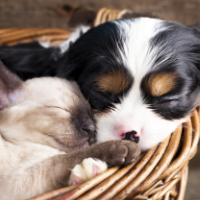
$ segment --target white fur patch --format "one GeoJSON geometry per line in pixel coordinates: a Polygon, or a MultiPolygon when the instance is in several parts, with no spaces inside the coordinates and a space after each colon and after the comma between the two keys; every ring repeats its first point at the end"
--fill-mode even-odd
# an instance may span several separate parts
{"type": "Polygon", "coordinates": [[[50,40],[44,40],[46,41],[38,40],[38,43],[44,48],[49,48],[50,46],[50,40]]]}
{"type": "Polygon", "coordinates": [[[69,185],[73,185],[77,184],[76,179],[77,181],[77,177],[83,182],[87,181],[93,178],[99,174],[100,174],[107,170],[108,167],[106,163],[103,161],[97,159],[89,158],[85,158],[82,163],[75,166],[72,170],[72,172],[70,176],[69,185]]]}
{"type": "MultiPolygon", "coordinates": [[[[70,36],[67,40],[60,44],[59,47],[61,51],[61,53],[63,53],[67,51],[69,49],[71,41],[73,44],[79,37],[90,29],[88,26],[86,26],[80,25],[82,26],[78,26],[75,30],[70,36]]],[[[49,48],[50,46],[50,40],[38,40],[38,43],[44,48],[49,48]]]]}
{"type": "Polygon", "coordinates": [[[87,32],[90,28],[86,26],[80,26],[78,27],[77,27],[75,31],[71,34],[69,39],[59,45],[60,49],[61,49],[61,53],[63,53],[67,51],[69,49],[71,41],[73,44],[83,33],[87,32]]]}

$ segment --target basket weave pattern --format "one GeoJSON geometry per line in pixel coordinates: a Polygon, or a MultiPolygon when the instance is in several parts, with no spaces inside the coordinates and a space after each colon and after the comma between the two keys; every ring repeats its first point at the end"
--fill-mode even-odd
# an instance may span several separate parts
{"type": "MultiPolygon", "coordinates": [[[[160,199],[167,200],[183,200],[187,182],[188,172],[188,162],[195,154],[197,150],[197,146],[199,139],[199,117],[198,110],[194,110],[190,118],[187,122],[180,126],[163,142],[157,146],[142,154],[134,163],[123,168],[115,167],[108,170],[106,172],[83,184],[64,188],[50,192],[32,199],[33,200],[66,200],[77,199],[81,200],[90,199],[100,199],[104,200],[109,199],[119,200],[117,199],[150,200],[160,199]]],[[[14,29],[4,29],[0,30],[0,44],[7,45],[11,45],[41,40],[42,41],[49,41],[51,45],[56,45],[69,38],[72,31],[57,29],[14,29]]],[[[103,8],[98,11],[98,12],[94,20],[93,25],[96,26],[107,21],[122,18],[124,14],[131,12],[128,10],[114,10],[103,8]]]]}

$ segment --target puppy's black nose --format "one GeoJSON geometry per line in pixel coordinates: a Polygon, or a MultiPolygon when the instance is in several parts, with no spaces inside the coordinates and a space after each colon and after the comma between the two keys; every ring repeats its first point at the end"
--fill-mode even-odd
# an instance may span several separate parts
{"type": "Polygon", "coordinates": [[[95,133],[96,129],[96,127],[94,123],[91,119],[87,119],[82,125],[82,130],[84,131],[90,136],[95,133]]]}
{"type": "Polygon", "coordinates": [[[135,131],[131,131],[126,133],[125,134],[125,138],[122,139],[125,140],[129,140],[134,142],[137,143],[139,142],[139,137],[137,136],[137,132],[135,131]]]}

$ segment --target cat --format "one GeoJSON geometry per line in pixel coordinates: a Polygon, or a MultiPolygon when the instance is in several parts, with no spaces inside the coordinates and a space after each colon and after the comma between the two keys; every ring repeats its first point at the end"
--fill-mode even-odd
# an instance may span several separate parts
{"type": "Polygon", "coordinates": [[[91,177],[97,174],[93,174],[92,167],[99,170],[103,166],[105,170],[108,165],[125,165],[133,162],[140,152],[139,148],[136,143],[125,140],[108,141],[103,143],[93,144],[95,141],[95,126],[90,106],[81,93],[76,83],[65,79],[45,77],[41,78],[35,78],[24,82],[11,72],[0,62],[0,164],[0,188],[1,200],[12,200],[27,199],[58,188],[73,184],[81,183],[84,180],[76,174],[77,168],[83,164],[87,167],[84,170],[90,169],[91,177]]]}

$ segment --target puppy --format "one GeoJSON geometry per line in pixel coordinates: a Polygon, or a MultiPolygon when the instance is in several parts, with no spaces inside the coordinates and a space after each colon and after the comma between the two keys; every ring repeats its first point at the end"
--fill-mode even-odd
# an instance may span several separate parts
{"type": "Polygon", "coordinates": [[[23,82],[15,75],[10,72],[0,62],[0,164],[0,188],[1,200],[12,200],[27,199],[43,193],[49,191],[72,184],[82,183],[84,181],[91,178],[96,175],[102,170],[106,169],[107,165],[125,165],[131,163],[139,154],[139,149],[135,143],[128,141],[111,141],[90,146],[89,144],[94,143],[95,131],[95,126],[91,112],[90,106],[81,93],[76,83],[67,81],[59,78],[36,78],[23,82]]]}
{"type": "MultiPolygon", "coordinates": [[[[186,121],[192,110],[199,105],[200,81],[199,73],[200,67],[200,28],[196,27],[188,27],[178,23],[150,18],[137,18],[135,19],[124,19],[116,21],[111,21],[89,30],[84,34],[64,53],[53,63],[50,58],[44,53],[48,51],[52,53],[56,51],[62,52],[59,48],[42,49],[43,52],[38,59],[43,59],[50,63],[50,68],[44,66],[43,72],[37,70],[31,65],[27,68],[19,64],[14,70],[10,64],[9,68],[22,76],[31,70],[34,71],[34,76],[55,75],[74,80],[78,83],[83,94],[90,104],[95,112],[95,117],[97,124],[97,142],[119,139],[128,139],[137,142],[143,152],[162,141],[182,123],[186,121]]],[[[16,53],[12,50],[12,60],[16,53]]],[[[2,58],[9,63],[9,58],[2,58]]],[[[25,62],[30,62],[24,58],[25,62]]]]}

